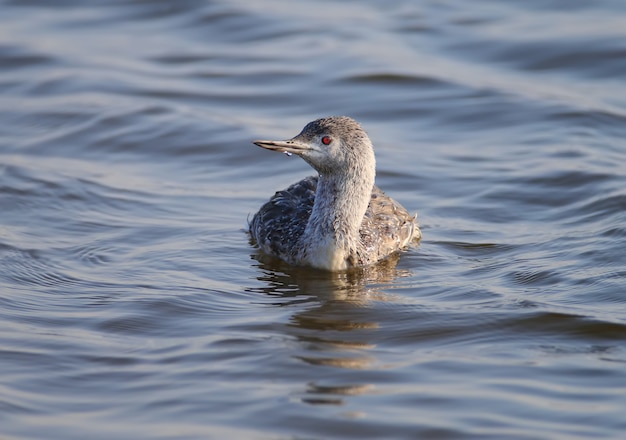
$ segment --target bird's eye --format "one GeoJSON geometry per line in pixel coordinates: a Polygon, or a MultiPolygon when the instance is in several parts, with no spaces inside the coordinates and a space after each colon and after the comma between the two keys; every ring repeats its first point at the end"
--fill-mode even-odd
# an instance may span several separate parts
{"type": "Polygon", "coordinates": [[[328,145],[332,142],[332,138],[329,136],[323,136],[321,140],[324,145],[328,145]]]}

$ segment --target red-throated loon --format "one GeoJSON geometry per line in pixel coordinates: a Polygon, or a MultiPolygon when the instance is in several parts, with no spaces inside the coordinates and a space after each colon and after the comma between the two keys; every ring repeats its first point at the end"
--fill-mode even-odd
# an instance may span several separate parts
{"type": "Polygon", "coordinates": [[[345,116],[320,118],[307,124],[301,132],[292,139],[283,141],[257,140],[255,144],[266,149],[298,155],[316,170],[320,175],[308,177],[275,194],[255,215],[249,225],[251,235],[263,252],[277,257],[293,265],[311,266],[332,271],[370,265],[407,246],[412,241],[422,237],[415,216],[411,216],[400,204],[388,196],[374,184],[375,176],[375,158],[372,144],[366,132],[357,121],[345,116]]]}

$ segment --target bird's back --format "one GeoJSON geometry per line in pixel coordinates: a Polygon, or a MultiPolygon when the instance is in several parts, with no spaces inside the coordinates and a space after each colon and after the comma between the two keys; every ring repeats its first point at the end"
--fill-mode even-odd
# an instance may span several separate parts
{"type": "MultiPolygon", "coordinates": [[[[276,256],[291,264],[299,264],[297,260],[299,241],[309,220],[315,199],[318,180],[318,176],[310,176],[275,194],[255,215],[249,225],[250,233],[257,244],[265,253],[276,256]]],[[[397,202],[388,196],[378,187],[374,186],[368,207],[360,228],[360,244],[356,255],[359,265],[369,265],[406,246],[413,240],[420,238],[421,234],[415,219],[397,202]]]]}
{"type": "Polygon", "coordinates": [[[403,206],[387,195],[375,185],[373,188],[371,198],[366,212],[360,227],[361,246],[357,253],[360,264],[371,264],[409,245],[412,241],[420,238],[421,234],[415,216],[411,216],[403,206]]]}

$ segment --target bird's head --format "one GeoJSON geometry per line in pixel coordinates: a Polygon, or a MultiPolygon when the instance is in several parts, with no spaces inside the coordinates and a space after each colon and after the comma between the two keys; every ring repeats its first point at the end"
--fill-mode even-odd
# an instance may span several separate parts
{"type": "Polygon", "coordinates": [[[351,171],[375,170],[375,161],[373,147],[368,135],[358,122],[348,116],[333,116],[315,120],[307,124],[299,134],[291,139],[279,141],[267,140],[259,140],[253,142],[257,145],[270,150],[299,155],[316,170],[321,174],[347,173],[351,171]]]}

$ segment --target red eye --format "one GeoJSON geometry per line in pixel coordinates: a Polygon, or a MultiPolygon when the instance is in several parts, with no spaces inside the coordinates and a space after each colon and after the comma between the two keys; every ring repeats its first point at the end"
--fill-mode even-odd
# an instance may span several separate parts
{"type": "Polygon", "coordinates": [[[328,145],[332,142],[332,138],[329,136],[323,136],[321,140],[324,145],[328,145]]]}

